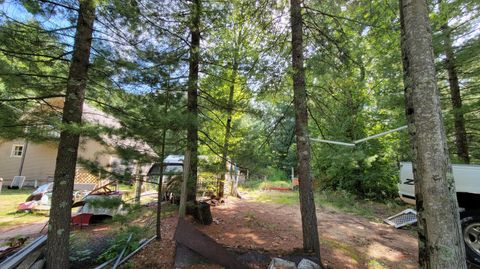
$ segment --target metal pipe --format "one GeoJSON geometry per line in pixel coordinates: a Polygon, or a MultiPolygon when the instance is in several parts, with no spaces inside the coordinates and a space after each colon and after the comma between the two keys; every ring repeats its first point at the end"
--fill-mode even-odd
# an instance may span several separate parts
{"type": "Polygon", "coordinates": [[[131,233],[128,238],[126,242],[126,245],[125,246],[118,257],[113,267],[112,268],[112,269],[116,269],[120,264],[120,262],[125,252],[128,247],[128,245],[131,239],[133,234],[131,233]]]}
{"type": "Polygon", "coordinates": [[[135,250],[128,255],[120,261],[119,265],[123,264],[126,261],[135,254],[156,238],[156,236],[154,236],[148,240],[141,245],[135,250]]]}
{"type": "Polygon", "coordinates": [[[387,131],[374,135],[361,139],[354,141],[354,144],[357,144],[362,142],[383,136],[387,134],[399,131],[407,128],[407,126],[406,125],[401,127],[387,131]]]}
{"type": "Polygon", "coordinates": [[[116,256],[115,258],[113,258],[107,261],[96,267],[94,268],[97,269],[101,269],[105,267],[109,264],[115,260],[116,260],[116,256]]]}
{"type": "Polygon", "coordinates": [[[338,141],[334,141],[321,139],[315,138],[311,138],[310,140],[318,142],[328,143],[333,144],[347,146],[354,147],[355,145],[356,144],[343,142],[338,141]]]}
{"type": "Polygon", "coordinates": [[[401,127],[387,131],[374,135],[361,139],[353,141],[353,143],[349,143],[337,141],[327,140],[316,138],[311,138],[310,140],[318,142],[328,143],[332,144],[341,145],[345,146],[354,147],[358,144],[366,141],[380,137],[394,132],[400,131],[407,128],[407,126],[406,125],[401,127]]]}

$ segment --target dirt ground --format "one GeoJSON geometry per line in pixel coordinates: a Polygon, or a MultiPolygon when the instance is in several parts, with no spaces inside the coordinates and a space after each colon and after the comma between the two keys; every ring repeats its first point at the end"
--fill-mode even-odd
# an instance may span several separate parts
{"type": "MultiPolygon", "coordinates": [[[[417,241],[413,232],[404,230],[398,230],[385,224],[377,223],[361,217],[319,208],[317,212],[318,226],[321,242],[322,263],[328,268],[399,268],[406,269],[417,268],[417,241]]],[[[207,226],[196,225],[199,229],[223,245],[235,248],[260,250],[281,255],[288,254],[302,247],[302,235],[299,205],[282,205],[256,202],[247,198],[242,200],[231,198],[224,205],[212,208],[212,215],[217,223],[207,226]]],[[[175,246],[172,238],[176,224],[175,217],[171,217],[164,222],[162,230],[165,234],[161,242],[153,242],[137,255],[131,262],[134,268],[173,268],[175,246]]],[[[214,266],[199,266],[191,268],[221,268],[214,266]]]]}
{"type": "Polygon", "coordinates": [[[0,245],[2,245],[11,238],[22,236],[23,237],[29,237],[33,238],[37,237],[40,233],[41,231],[45,232],[46,230],[45,226],[47,221],[45,220],[46,221],[41,221],[25,224],[17,225],[13,227],[4,227],[0,228],[0,245]]]}

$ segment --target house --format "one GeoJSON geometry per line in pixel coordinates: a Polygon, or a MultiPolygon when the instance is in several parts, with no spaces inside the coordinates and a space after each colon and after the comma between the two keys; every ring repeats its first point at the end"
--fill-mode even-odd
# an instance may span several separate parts
{"type": "MultiPolygon", "coordinates": [[[[46,142],[34,142],[23,139],[7,140],[0,140],[0,177],[4,179],[3,186],[9,185],[14,176],[26,176],[24,186],[31,186],[35,187],[44,183],[53,181],[58,145],[59,132],[51,131],[51,137],[56,138],[46,142]]],[[[156,155],[150,146],[139,140],[121,138],[117,136],[102,134],[99,141],[91,138],[81,137],[78,156],[79,160],[86,160],[94,162],[106,170],[112,172],[121,173],[128,170],[133,174],[137,173],[143,175],[145,175],[153,164],[148,164],[138,165],[136,161],[127,161],[122,159],[117,152],[116,148],[133,148],[142,153],[152,157],[156,157],[156,155]]],[[[112,128],[121,128],[120,122],[112,116],[90,105],[85,103],[83,107],[83,121],[93,125],[112,128]]],[[[75,183],[96,183],[106,175],[96,174],[92,174],[78,162],[77,165],[77,171],[75,179],[75,183]]],[[[63,98],[55,98],[47,100],[48,109],[55,109],[59,112],[63,107],[63,98]]]]}

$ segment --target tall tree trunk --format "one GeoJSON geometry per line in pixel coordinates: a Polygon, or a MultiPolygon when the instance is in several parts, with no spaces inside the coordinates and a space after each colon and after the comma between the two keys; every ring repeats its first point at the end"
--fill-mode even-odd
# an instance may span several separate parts
{"type": "MultiPolygon", "coordinates": [[[[165,148],[167,129],[166,127],[163,127],[162,131],[161,144],[161,152],[159,157],[160,159],[160,164],[159,183],[157,189],[158,194],[157,195],[157,210],[156,215],[157,213],[156,235],[156,239],[159,240],[161,239],[161,210],[162,194],[163,174],[164,166],[165,152],[165,148]]],[[[167,88],[165,98],[166,98],[164,110],[164,114],[166,115],[168,114],[169,104],[169,95],[168,90],[167,88]]]]}
{"type": "Polygon", "coordinates": [[[464,114],[462,108],[462,98],[461,98],[459,82],[455,62],[455,57],[452,45],[451,36],[451,30],[447,23],[442,28],[442,32],[444,40],[445,64],[447,70],[450,89],[451,101],[453,110],[455,131],[455,142],[457,154],[461,161],[466,164],[470,163],[469,153],[465,125],[464,114]]]}
{"type": "Polygon", "coordinates": [[[310,163],[310,149],[308,129],[307,98],[305,86],[305,75],[303,53],[303,21],[301,11],[301,0],[291,0],[290,14],[291,16],[292,40],[292,56],[293,78],[294,103],[295,109],[295,127],[297,147],[298,170],[300,199],[300,207],[302,220],[303,242],[303,246],[306,251],[312,251],[320,258],[320,248],[315,205],[312,187],[312,183],[310,163]]]}
{"type": "Polygon", "coordinates": [[[231,82],[229,90],[229,96],[226,110],[227,114],[227,120],[225,128],[225,132],[224,141],[222,149],[221,171],[221,177],[218,184],[218,197],[224,197],[225,170],[226,168],[229,149],[229,142],[231,134],[231,130],[233,111],[233,106],[235,86],[236,78],[237,78],[238,68],[237,56],[235,56],[232,67],[232,73],[231,82]]]}
{"type": "MultiPolygon", "coordinates": [[[[52,269],[59,268],[57,269],[69,268],[69,243],[71,211],[74,181],[78,150],[79,142],[79,134],[67,128],[61,131],[55,168],[53,192],[50,213],[47,247],[47,268],[52,269]]],[[[77,21],[74,49],[69,71],[65,101],[63,109],[62,123],[65,125],[77,125],[81,123],[83,109],[83,105],[87,80],[90,52],[95,14],[95,0],[82,0],[80,4],[77,21]]]]}
{"type": "MultiPolygon", "coordinates": [[[[188,180],[190,177],[190,166],[188,165],[184,165],[183,168],[183,174],[181,188],[181,193],[179,209],[179,217],[183,219],[186,215],[186,206],[188,193],[188,180]]],[[[190,162],[191,154],[190,150],[188,149],[187,148],[185,153],[184,160],[184,164],[190,162]]]]}
{"type": "Polygon", "coordinates": [[[462,237],[454,182],[449,161],[444,128],[441,113],[439,92],[437,87],[432,42],[432,37],[428,17],[428,10],[425,0],[400,0],[402,55],[403,59],[406,108],[406,113],[411,141],[415,183],[416,206],[418,213],[419,263],[421,268],[466,268],[464,243],[462,237]]]}
{"type": "Polygon", "coordinates": [[[191,154],[189,163],[184,165],[189,165],[190,176],[188,182],[188,188],[187,201],[194,201],[196,198],[198,163],[198,100],[197,102],[198,94],[199,62],[200,55],[199,51],[200,47],[200,24],[201,4],[201,0],[193,0],[191,9],[192,19],[190,26],[191,37],[189,67],[188,88],[187,108],[192,121],[187,130],[187,149],[191,154]]]}

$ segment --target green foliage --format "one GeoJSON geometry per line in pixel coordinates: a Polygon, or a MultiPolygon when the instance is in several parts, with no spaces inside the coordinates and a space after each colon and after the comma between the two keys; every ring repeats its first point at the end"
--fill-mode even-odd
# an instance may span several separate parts
{"type": "MultiPolygon", "coordinates": [[[[287,181],[292,167],[297,167],[295,129],[295,112],[292,107],[292,90],[287,2],[243,0],[225,1],[203,1],[201,20],[202,37],[199,100],[199,121],[194,123],[186,109],[186,94],[189,44],[190,2],[128,1],[99,1],[87,93],[87,99],[90,104],[116,117],[121,128],[100,128],[97,124],[61,125],[59,109],[46,109],[45,98],[27,99],[34,97],[60,96],[65,89],[72,44],[74,12],[51,3],[23,0],[6,3],[25,13],[25,17],[7,13],[0,21],[0,97],[11,101],[0,101],[0,137],[8,139],[27,137],[34,141],[56,141],[59,130],[66,129],[97,140],[116,137],[132,141],[145,141],[158,155],[164,147],[167,154],[181,154],[185,146],[186,127],[197,123],[199,128],[199,154],[208,156],[212,161],[201,165],[204,179],[204,188],[209,191],[214,190],[219,173],[225,170],[219,156],[225,155],[239,165],[243,174],[248,170],[251,178],[267,177],[269,181],[287,181]],[[231,133],[227,140],[226,123],[231,118],[231,133]],[[167,130],[166,145],[161,144],[163,130],[167,130]],[[62,29],[56,29],[60,20],[62,29]]],[[[307,1],[303,5],[305,17],[305,61],[310,137],[349,142],[405,125],[398,5],[397,0],[375,1],[307,1]]],[[[408,134],[404,131],[363,143],[354,148],[312,142],[312,165],[315,186],[332,191],[345,191],[366,199],[389,199],[397,195],[396,184],[398,172],[397,162],[411,160],[408,134]]],[[[479,109],[480,39],[477,31],[480,14],[477,0],[430,2],[439,82],[449,148],[454,148],[454,127],[442,46],[442,26],[449,23],[461,86],[468,141],[473,162],[480,161],[479,109]]],[[[117,145],[117,154],[126,161],[138,160],[142,163],[159,162],[158,158],[133,146],[117,145]]],[[[132,177],[132,169],[122,174],[113,174],[111,167],[100,167],[99,163],[80,160],[90,171],[128,182],[132,177]]],[[[175,179],[169,187],[178,193],[179,181],[175,179]]],[[[453,153],[451,159],[455,162],[459,159],[453,153]]]]}
{"type": "Polygon", "coordinates": [[[111,259],[119,255],[121,251],[125,248],[127,254],[132,251],[139,247],[140,243],[138,242],[145,237],[145,232],[143,227],[136,225],[129,225],[131,226],[122,227],[121,230],[116,233],[115,238],[109,241],[110,245],[97,259],[98,262],[103,262],[111,259]],[[130,236],[132,236],[129,242],[128,240],[130,236]]]}
{"type": "Polygon", "coordinates": [[[65,85],[67,65],[63,59],[65,46],[60,43],[59,36],[52,32],[45,31],[39,21],[31,20],[24,23],[13,21],[7,21],[0,24],[0,38],[2,42],[0,46],[0,99],[14,101],[0,101],[0,136],[9,139],[17,137],[28,137],[31,141],[52,140],[52,132],[61,119],[55,111],[45,109],[46,106],[28,98],[40,96],[53,96],[60,95],[65,85]]]}
{"type": "Polygon", "coordinates": [[[324,150],[324,154],[317,157],[315,164],[316,171],[322,172],[317,172],[316,177],[322,189],[340,190],[344,190],[363,198],[383,200],[392,198],[397,196],[397,186],[399,170],[397,166],[390,156],[386,155],[378,155],[374,153],[370,156],[361,150],[339,150],[333,151],[324,150]]]}
{"type": "Polygon", "coordinates": [[[121,197],[111,197],[107,196],[105,197],[101,197],[94,199],[88,199],[88,204],[89,204],[93,207],[111,209],[115,209],[119,207],[120,205],[124,204],[121,197]]]}
{"type": "MultiPolygon", "coordinates": [[[[351,5],[341,2],[312,2],[308,3],[312,8],[334,15],[326,19],[322,13],[313,12],[307,19],[307,27],[317,34],[308,40],[312,46],[319,46],[324,42],[332,47],[314,52],[307,60],[309,104],[311,118],[310,129],[311,136],[330,140],[350,142],[405,125],[403,101],[402,74],[399,39],[394,37],[400,35],[396,24],[398,1],[374,1],[366,5],[361,1],[351,5]],[[329,27],[333,29],[326,33],[321,30],[329,27]],[[339,23],[334,16],[338,18],[348,18],[339,23]]],[[[315,181],[323,189],[347,191],[360,197],[372,199],[388,199],[397,195],[396,178],[398,174],[397,161],[409,159],[408,137],[405,133],[396,133],[360,144],[353,148],[316,142],[312,142],[312,163],[315,181]]]]}
{"type": "Polygon", "coordinates": [[[89,260],[93,257],[91,257],[93,250],[89,249],[88,246],[88,239],[86,239],[86,240],[79,236],[75,234],[71,234],[70,237],[70,253],[69,260],[72,262],[80,262],[89,260]]]}
{"type": "Polygon", "coordinates": [[[271,181],[275,181],[288,180],[289,178],[284,170],[282,170],[272,167],[268,167],[265,172],[268,180],[271,181]]]}
{"type": "Polygon", "coordinates": [[[217,173],[207,172],[200,172],[198,177],[201,188],[198,188],[198,192],[201,193],[205,192],[208,193],[215,193],[217,188],[218,175],[217,173]]]}
{"type": "Polygon", "coordinates": [[[113,216],[112,221],[113,222],[117,222],[123,225],[127,225],[132,221],[141,217],[144,213],[142,206],[135,203],[125,203],[124,209],[129,213],[124,215],[122,214],[117,214],[113,216]]]}

